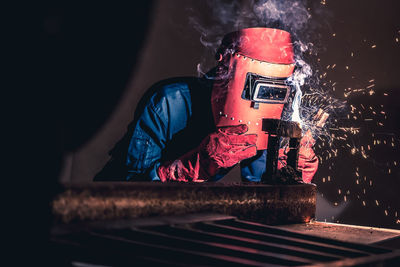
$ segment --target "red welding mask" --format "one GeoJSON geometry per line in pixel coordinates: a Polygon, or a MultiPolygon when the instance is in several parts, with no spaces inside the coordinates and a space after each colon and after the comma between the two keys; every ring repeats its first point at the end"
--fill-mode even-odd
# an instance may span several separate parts
{"type": "Polygon", "coordinates": [[[290,92],[290,87],[287,82],[287,78],[291,76],[295,66],[293,49],[289,32],[281,30],[268,28],[248,28],[226,35],[216,55],[219,62],[216,72],[216,77],[213,87],[211,100],[214,120],[217,127],[230,126],[244,124],[248,126],[248,134],[257,134],[257,150],[267,149],[268,135],[262,129],[262,118],[280,119],[284,105],[288,100],[290,92]]]}

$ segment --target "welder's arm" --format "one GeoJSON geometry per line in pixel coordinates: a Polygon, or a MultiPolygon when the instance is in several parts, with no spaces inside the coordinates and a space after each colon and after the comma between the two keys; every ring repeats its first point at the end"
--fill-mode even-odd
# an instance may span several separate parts
{"type": "MultiPolygon", "coordinates": [[[[300,142],[299,154],[298,161],[298,169],[302,171],[302,180],[306,183],[311,183],[312,180],[318,168],[319,161],[312,147],[314,146],[315,142],[309,130],[302,138],[300,142]]],[[[279,156],[278,169],[282,168],[283,165],[286,165],[287,156],[284,149],[279,149],[279,156]]]]}
{"type": "Polygon", "coordinates": [[[300,148],[299,154],[298,165],[298,169],[302,171],[302,180],[306,183],[311,183],[312,180],[318,168],[318,165],[319,161],[314,152],[312,148],[300,148]]]}
{"type": "MultiPolygon", "coordinates": [[[[136,123],[134,131],[129,144],[126,162],[127,170],[128,168],[127,180],[178,181],[196,181],[200,178],[205,180],[227,169],[220,169],[232,166],[241,160],[253,156],[256,152],[255,144],[256,142],[256,135],[244,135],[248,127],[244,125],[226,128],[222,128],[206,137],[197,148],[187,153],[174,161],[162,162],[162,155],[166,145],[174,135],[186,127],[190,114],[190,109],[185,101],[175,101],[163,95],[157,95],[150,100],[141,113],[136,123]]],[[[179,99],[187,97],[183,94],[179,99]]]]}
{"type": "Polygon", "coordinates": [[[151,101],[144,109],[136,123],[129,145],[127,155],[126,164],[128,171],[126,180],[142,180],[147,181],[151,180],[155,181],[160,180],[157,173],[157,169],[160,164],[160,160],[162,156],[162,151],[165,147],[165,143],[167,142],[167,136],[165,131],[167,118],[161,108],[151,101]]]}
{"type": "Polygon", "coordinates": [[[239,125],[228,127],[220,128],[214,133],[209,134],[201,143],[197,148],[191,151],[174,161],[162,164],[158,169],[158,175],[162,181],[193,181],[197,182],[207,180],[217,174],[219,170],[231,167],[243,160],[251,157],[256,154],[256,142],[257,136],[253,134],[246,135],[248,128],[246,125],[239,125]]]}
{"type": "Polygon", "coordinates": [[[319,161],[312,147],[314,146],[315,142],[315,141],[312,136],[310,131],[307,131],[305,135],[303,137],[300,142],[299,154],[298,163],[298,169],[302,171],[302,178],[305,183],[311,183],[312,180],[318,168],[318,165],[319,161]]]}

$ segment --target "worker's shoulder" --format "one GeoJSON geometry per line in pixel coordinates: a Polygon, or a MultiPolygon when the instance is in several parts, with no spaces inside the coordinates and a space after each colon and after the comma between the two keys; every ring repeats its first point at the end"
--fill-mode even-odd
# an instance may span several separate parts
{"type": "Polygon", "coordinates": [[[188,100],[190,99],[191,95],[194,91],[202,90],[210,85],[202,78],[192,77],[174,77],[176,78],[171,78],[164,80],[158,82],[151,87],[148,93],[152,99],[154,103],[158,103],[163,100],[170,100],[175,99],[184,98],[188,100]]]}
{"type": "Polygon", "coordinates": [[[172,110],[179,111],[183,110],[190,113],[193,103],[192,99],[196,99],[196,102],[208,102],[202,99],[209,99],[210,92],[212,87],[211,84],[211,80],[203,78],[193,77],[175,77],[159,81],[151,86],[142,97],[136,107],[134,120],[135,122],[147,107],[148,107],[161,114],[166,110],[172,110]]]}
{"type": "Polygon", "coordinates": [[[193,98],[198,99],[211,88],[210,84],[210,80],[196,77],[177,77],[159,81],[152,85],[143,95],[136,108],[135,115],[135,119],[141,114],[146,106],[150,106],[155,110],[163,110],[166,105],[175,109],[186,108],[187,105],[191,106],[193,98]]]}
{"type": "Polygon", "coordinates": [[[175,78],[171,78],[164,80],[158,82],[151,87],[155,89],[155,93],[160,95],[163,96],[169,96],[178,93],[189,92],[194,89],[200,86],[201,84],[201,78],[193,77],[173,77],[175,78]]]}

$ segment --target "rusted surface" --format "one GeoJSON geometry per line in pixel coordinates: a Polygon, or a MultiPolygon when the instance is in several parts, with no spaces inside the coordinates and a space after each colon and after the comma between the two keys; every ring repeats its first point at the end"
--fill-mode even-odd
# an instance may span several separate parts
{"type": "Polygon", "coordinates": [[[269,224],[298,223],[306,222],[315,217],[316,201],[316,187],[310,184],[290,185],[236,184],[209,183],[205,184],[182,184],[172,183],[168,184],[139,182],[131,183],[94,183],[86,185],[72,186],[65,187],[65,191],[57,196],[52,203],[53,214],[56,221],[66,223],[77,221],[108,220],[149,217],[149,216],[174,215],[202,212],[215,212],[235,216],[242,219],[253,220],[269,224]]]}

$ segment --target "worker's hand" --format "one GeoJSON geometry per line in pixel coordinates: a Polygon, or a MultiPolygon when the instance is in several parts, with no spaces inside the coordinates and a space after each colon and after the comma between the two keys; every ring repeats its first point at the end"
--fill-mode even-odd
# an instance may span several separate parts
{"type": "Polygon", "coordinates": [[[209,135],[200,145],[202,150],[206,152],[216,168],[228,168],[233,166],[242,160],[255,156],[257,151],[256,146],[257,134],[245,134],[248,130],[247,125],[243,124],[242,125],[219,128],[217,132],[209,135]]]}
{"type": "Polygon", "coordinates": [[[256,155],[256,145],[257,135],[253,134],[245,134],[248,130],[248,126],[243,124],[236,126],[232,126],[220,128],[214,133],[209,134],[201,143],[198,148],[186,154],[173,162],[164,164],[158,168],[158,173],[161,181],[197,181],[206,180],[216,175],[221,168],[228,168],[233,166],[243,160],[256,155]]]}
{"type": "Polygon", "coordinates": [[[311,183],[312,180],[318,168],[318,165],[319,161],[314,152],[313,147],[315,143],[315,141],[310,131],[308,130],[304,136],[302,138],[300,142],[299,154],[298,163],[298,169],[302,171],[302,178],[305,183],[311,183]]]}
{"type": "MultiPolygon", "coordinates": [[[[315,142],[310,131],[307,131],[300,141],[299,153],[298,160],[298,168],[302,173],[302,178],[303,182],[307,183],[311,183],[312,180],[318,168],[318,163],[319,163],[318,159],[315,154],[313,148],[312,148],[315,142]]],[[[289,148],[283,148],[279,150],[279,154],[278,169],[280,169],[287,164],[287,155],[289,148]]]]}

